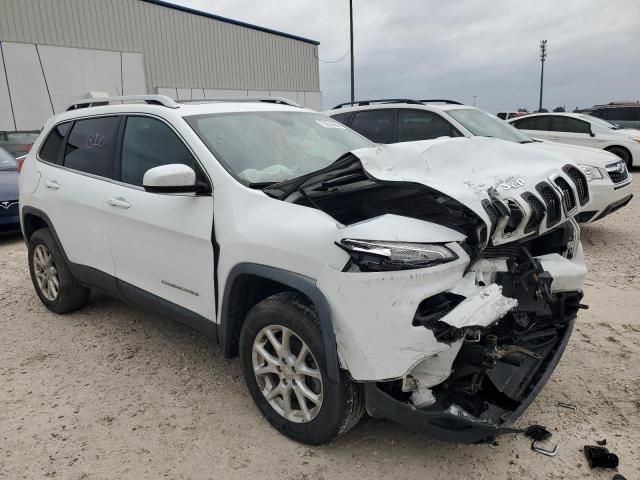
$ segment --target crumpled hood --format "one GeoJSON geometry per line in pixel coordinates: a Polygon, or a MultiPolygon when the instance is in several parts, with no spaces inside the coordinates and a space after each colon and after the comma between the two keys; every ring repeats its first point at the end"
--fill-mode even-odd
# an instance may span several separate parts
{"type": "MultiPolygon", "coordinates": [[[[500,219],[492,218],[484,204],[498,200],[508,207],[507,199],[514,199],[521,207],[525,222],[534,212],[522,198],[521,193],[532,192],[542,203],[545,199],[537,193],[536,187],[546,181],[557,196],[557,202],[561,201],[562,193],[548,177],[559,175],[570,181],[561,168],[567,165],[576,167],[575,163],[566,155],[492,138],[472,137],[468,138],[441,139],[385,145],[352,151],[360,160],[366,172],[377,180],[420,183],[454,198],[472,210],[485,222],[490,230],[494,230],[500,219]]],[[[521,228],[519,233],[511,232],[508,242],[527,235],[521,228]]],[[[581,210],[580,205],[565,218],[572,217],[581,210]]],[[[546,225],[542,225],[541,230],[546,229],[546,225]]],[[[505,243],[498,240],[493,243],[505,243]]],[[[561,213],[561,219],[566,217],[561,213]]]]}

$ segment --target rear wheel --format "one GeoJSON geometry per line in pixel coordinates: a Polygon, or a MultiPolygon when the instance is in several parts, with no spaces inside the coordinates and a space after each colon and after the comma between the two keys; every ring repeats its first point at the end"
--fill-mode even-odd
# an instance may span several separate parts
{"type": "Polygon", "coordinates": [[[345,371],[340,371],[338,382],[332,382],[327,378],[325,353],[317,314],[300,294],[292,292],[283,292],[272,296],[254,306],[247,315],[240,336],[240,359],[244,378],[250,393],[258,408],[272,425],[281,432],[294,440],[314,445],[326,443],[350,430],[361,418],[364,412],[363,394],[360,385],[353,382],[345,371]]]}
{"type": "Polygon", "coordinates": [[[626,164],[628,170],[630,170],[632,166],[632,159],[631,155],[629,151],[621,147],[611,147],[606,150],[620,157],[626,164]]]}
{"type": "Polygon", "coordinates": [[[28,254],[30,273],[36,292],[44,305],[50,310],[58,314],[66,313],[81,308],[88,302],[90,290],[80,285],[72,275],[54,237],[49,229],[40,229],[31,236],[28,247],[28,254]]]}

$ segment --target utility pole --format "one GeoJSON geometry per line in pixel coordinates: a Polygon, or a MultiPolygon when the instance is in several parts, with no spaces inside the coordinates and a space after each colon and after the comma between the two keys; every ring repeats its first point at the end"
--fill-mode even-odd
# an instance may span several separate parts
{"type": "Polygon", "coordinates": [[[477,95],[473,95],[473,105],[475,108],[476,104],[477,95]]]}
{"type": "Polygon", "coordinates": [[[354,52],[353,45],[354,47],[353,34],[353,0],[349,0],[350,18],[350,57],[351,67],[350,65],[351,73],[351,102],[355,102],[354,87],[354,52]]]}
{"type": "Polygon", "coordinates": [[[541,71],[540,88],[539,105],[538,111],[542,110],[543,91],[544,69],[544,65],[547,54],[546,48],[547,44],[547,40],[541,40],[540,45],[540,49],[541,71]]]}

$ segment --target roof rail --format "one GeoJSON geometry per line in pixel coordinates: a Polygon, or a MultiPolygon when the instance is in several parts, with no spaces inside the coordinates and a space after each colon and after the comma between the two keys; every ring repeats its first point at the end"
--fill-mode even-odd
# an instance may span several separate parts
{"type": "Polygon", "coordinates": [[[170,108],[178,108],[179,106],[174,100],[167,96],[163,95],[130,95],[126,96],[104,97],[99,97],[81,100],[76,101],[70,104],[66,110],[68,111],[95,106],[108,105],[109,103],[116,102],[128,103],[143,102],[154,105],[161,105],[170,108]]]}
{"type": "Polygon", "coordinates": [[[347,102],[339,104],[333,107],[333,109],[341,108],[344,106],[349,106],[353,105],[360,106],[364,106],[369,105],[375,103],[379,103],[383,104],[388,103],[401,103],[416,104],[420,104],[423,102],[418,100],[397,98],[395,99],[380,99],[366,100],[362,100],[351,102],[347,102]]]}
{"type": "Polygon", "coordinates": [[[270,97],[267,96],[263,97],[231,97],[209,98],[202,99],[180,100],[177,102],[182,103],[197,103],[220,102],[259,102],[281,104],[287,105],[300,108],[304,108],[301,105],[293,101],[283,97],[270,97]]]}
{"type": "Polygon", "coordinates": [[[463,103],[457,101],[445,99],[423,99],[419,100],[419,102],[424,103],[441,103],[459,105],[463,105],[463,103]]]}

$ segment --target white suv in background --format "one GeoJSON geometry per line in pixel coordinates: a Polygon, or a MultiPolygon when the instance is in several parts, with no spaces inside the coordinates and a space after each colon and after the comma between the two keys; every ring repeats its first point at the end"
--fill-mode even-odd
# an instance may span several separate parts
{"type": "Polygon", "coordinates": [[[279,431],[300,442],[325,443],[351,429],[366,411],[444,440],[463,442],[487,441],[515,430],[510,426],[539,393],[564,352],[579,308],[586,270],[576,217],[589,203],[588,181],[574,162],[559,165],[555,155],[492,139],[468,138],[378,146],[334,120],[282,100],[242,98],[179,104],[164,96],[140,96],[82,101],[48,121],[23,165],[20,177],[20,214],[33,286],[45,307],[62,314],[85,306],[93,288],[177,319],[219,341],[226,357],[239,356],[245,383],[258,408],[279,431]]]}
{"type": "MultiPolygon", "coordinates": [[[[631,200],[631,178],[623,162],[614,154],[600,150],[533,139],[496,117],[480,109],[449,100],[384,99],[380,100],[366,100],[341,104],[324,113],[357,131],[374,142],[384,144],[432,139],[443,137],[492,137],[519,144],[524,150],[534,149],[556,154],[559,162],[565,163],[568,157],[580,165],[590,182],[591,200],[586,210],[577,217],[580,223],[594,222],[627,205],[631,200]]],[[[485,166],[479,158],[477,167],[485,166]]]]}
{"type": "Polygon", "coordinates": [[[511,124],[528,135],[550,141],[606,150],[622,158],[629,169],[633,166],[640,166],[640,130],[623,128],[607,121],[593,116],[581,113],[541,113],[528,115],[509,120],[511,124]]]}

